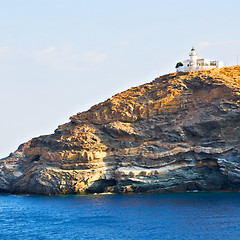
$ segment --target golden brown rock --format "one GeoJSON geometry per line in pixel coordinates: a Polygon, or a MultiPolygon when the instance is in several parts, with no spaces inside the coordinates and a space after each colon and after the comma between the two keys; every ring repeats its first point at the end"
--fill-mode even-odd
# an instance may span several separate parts
{"type": "Polygon", "coordinates": [[[18,150],[0,162],[0,188],[2,192],[46,194],[75,194],[99,192],[117,192],[121,193],[144,192],[169,192],[199,190],[209,191],[214,190],[240,190],[240,66],[198,72],[183,72],[170,74],[160,77],[149,83],[128,90],[114,96],[102,103],[95,105],[88,111],[72,116],[69,123],[59,126],[52,135],[42,136],[33,139],[27,143],[20,146],[18,150]]]}

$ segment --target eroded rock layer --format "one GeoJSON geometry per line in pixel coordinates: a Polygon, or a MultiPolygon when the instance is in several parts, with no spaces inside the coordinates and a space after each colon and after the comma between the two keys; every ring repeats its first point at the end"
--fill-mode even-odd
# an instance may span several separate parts
{"type": "Polygon", "coordinates": [[[162,76],[147,84],[135,87],[116,95],[104,102],[96,105],[86,112],[79,113],[70,118],[70,122],[60,126],[56,129],[54,134],[35,138],[20,146],[18,150],[0,161],[0,191],[14,193],[53,194],[74,194],[106,192],[126,193],[139,192],[178,192],[198,190],[203,191],[221,190],[234,191],[240,191],[240,66],[198,72],[183,72],[170,74],[162,76]]]}

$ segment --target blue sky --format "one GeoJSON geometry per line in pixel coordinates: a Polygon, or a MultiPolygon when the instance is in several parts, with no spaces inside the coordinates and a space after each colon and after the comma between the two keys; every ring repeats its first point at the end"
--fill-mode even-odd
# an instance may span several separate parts
{"type": "Polygon", "coordinates": [[[124,0],[120,1],[106,0],[64,0],[43,0],[39,1],[23,0],[14,0],[8,1],[0,0],[0,107],[1,111],[0,126],[0,157],[4,157],[16,149],[18,145],[36,136],[52,133],[57,126],[66,122],[70,116],[78,112],[86,110],[93,105],[105,100],[115,94],[134,86],[148,82],[161,75],[175,71],[174,67],[177,61],[187,59],[190,48],[194,45],[200,57],[222,60],[228,65],[236,65],[236,55],[240,54],[240,33],[239,29],[240,19],[239,13],[240,2],[236,0],[219,1],[157,0],[124,0]]]}

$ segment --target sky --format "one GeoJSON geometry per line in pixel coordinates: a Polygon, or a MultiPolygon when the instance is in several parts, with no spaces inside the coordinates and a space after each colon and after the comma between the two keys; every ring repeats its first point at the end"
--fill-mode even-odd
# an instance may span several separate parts
{"type": "Polygon", "coordinates": [[[240,62],[240,33],[239,29],[240,19],[239,11],[240,7],[240,0],[203,0],[199,1],[181,0],[123,0],[119,1],[107,0],[41,0],[37,1],[27,0],[0,0],[0,108],[1,112],[0,123],[0,158],[6,156],[17,149],[20,144],[40,135],[52,134],[58,126],[69,121],[69,117],[79,112],[86,111],[93,105],[103,101],[117,93],[138,85],[149,82],[162,75],[174,72],[176,63],[188,58],[189,51],[194,45],[200,57],[221,60],[228,66],[237,65],[237,54],[240,62]]]}

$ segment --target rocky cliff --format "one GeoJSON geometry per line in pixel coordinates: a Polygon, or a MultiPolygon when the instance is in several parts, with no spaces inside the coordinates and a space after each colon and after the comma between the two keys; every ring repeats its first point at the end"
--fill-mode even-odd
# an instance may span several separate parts
{"type": "Polygon", "coordinates": [[[102,192],[128,193],[133,192],[178,192],[198,190],[203,191],[222,190],[233,191],[240,190],[240,66],[197,72],[183,72],[170,74],[162,76],[149,83],[130,89],[114,96],[102,103],[96,105],[86,112],[79,113],[70,118],[70,122],[60,126],[56,129],[54,134],[35,138],[20,146],[18,150],[0,161],[0,191],[14,193],[53,194],[76,194],[102,192]]]}

